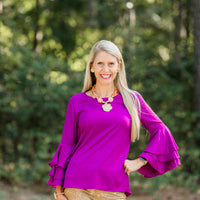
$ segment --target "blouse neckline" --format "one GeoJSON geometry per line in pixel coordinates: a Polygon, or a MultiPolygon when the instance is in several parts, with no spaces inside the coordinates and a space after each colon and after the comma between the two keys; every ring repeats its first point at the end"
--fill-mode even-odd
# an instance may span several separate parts
{"type": "MultiPolygon", "coordinates": [[[[84,95],[90,99],[94,99],[94,100],[96,99],[86,94],[86,92],[83,92],[84,95]]],[[[112,98],[114,99],[118,99],[119,98],[121,94],[119,93],[114,97],[112,98]]],[[[101,98],[104,100],[108,99],[108,97],[104,97],[106,98],[101,98]]]]}

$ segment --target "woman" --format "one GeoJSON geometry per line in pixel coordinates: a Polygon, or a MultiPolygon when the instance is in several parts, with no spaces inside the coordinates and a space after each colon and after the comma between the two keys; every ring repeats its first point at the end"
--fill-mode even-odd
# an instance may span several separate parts
{"type": "Polygon", "coordinates": [[[146,103],[138,92],[130,90],[127,85],[124,63],[120,52],[117,46],[110,41],[102,40],[95,44],[90,53],[86,69],[83,92],[71,97],[68,104],[61,142],[52,160],[49,164],[52,168],[48,184],[56,187],[55,198],[59,200],[118,200],[116,199],[125,200],[127,196],[131,194],[129,186],[129,173],[137,170],[146,177],[154,177],[162,174],[174,168],[180,164],[179,157],[177,150],[178,148],[169,130],[150,108],[146,103]],[[127,158],[131,142],[139,138],[140,124],[146,128],[150,133],[150,139],[147,148],[135,160],[128,160],[127,158]]]}

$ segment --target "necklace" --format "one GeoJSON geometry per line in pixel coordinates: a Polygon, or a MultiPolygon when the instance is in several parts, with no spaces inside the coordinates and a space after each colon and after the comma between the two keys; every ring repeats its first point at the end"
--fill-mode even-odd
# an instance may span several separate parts
{"type": "Polygon", "coordinates": [[[112,110],[112,108],[111,104],[108,103],[113,102],[113,97],[115,97],[118,93],[118,91],[116,87],[115,86],[114,91],[112,95],[111,96],[110,98],[109,96],[107,101],[102,101],[104,100],[100,97],[98,97],[95,91],[95,86],[93,86],[91,90],[93,95],[92,97],[97,99],[98,104],[99,103],[103,103],[102,108],[105,112],[110,112],[108,111],[112,110]]]}

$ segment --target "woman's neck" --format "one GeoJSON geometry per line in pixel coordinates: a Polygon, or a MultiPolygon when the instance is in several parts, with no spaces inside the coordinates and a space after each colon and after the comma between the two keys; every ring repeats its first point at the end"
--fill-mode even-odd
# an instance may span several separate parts
{"type": "Polygon", "coordinates": [[[109,85],[104,85],[96,84],[95,87],[95,91],[98,97],[103,97],[101,98],[108,97],[109,97],[113,94],[115,86],[113,85],[115,84],[109,85]]]}

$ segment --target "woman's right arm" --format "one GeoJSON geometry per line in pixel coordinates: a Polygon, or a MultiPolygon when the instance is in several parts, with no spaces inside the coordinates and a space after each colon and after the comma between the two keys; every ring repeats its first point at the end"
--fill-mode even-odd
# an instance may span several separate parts
{"type": "Polygon", "coordinates": [[[57,200],[67,200],[66,196],[63,194],[64,191],[62,186],[58,185],[56,187],[56,194],[57,200]]]}
{"type": "MultiPolygon", "coordinates": [[[[68,164],[69,163],[71,154],[77,142],[77,128],[78,130],[75,108],[75,104],[74,99],[71,98],[69,101],[66,114],[65,121],[63,129],[62,138],[60,143],[53,158],[49,164],[52,168],[49,174],[50,176],[50,180],[49,178],[48,184],[57,188],[58,189],[57,193],[59,190],[63,190],[64,179],[68,164]]],[[[60,196],[62,195],[58,195],[56,196],[60,196]]]]}

